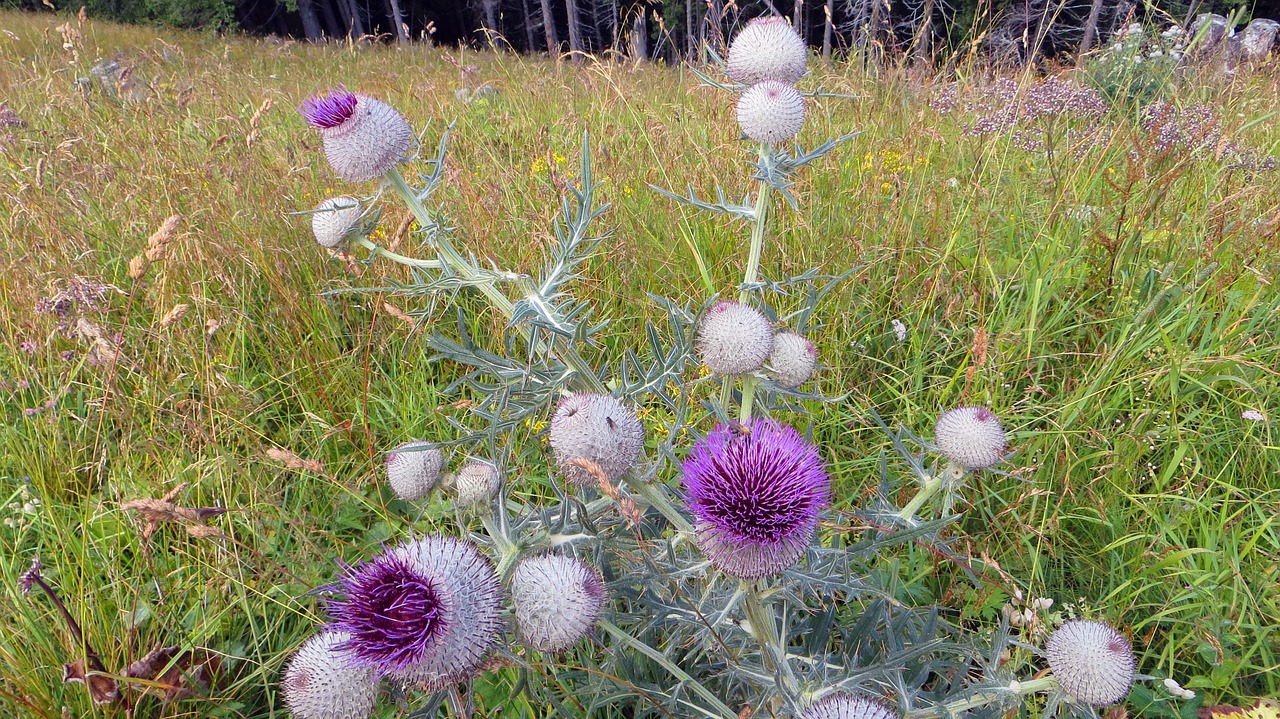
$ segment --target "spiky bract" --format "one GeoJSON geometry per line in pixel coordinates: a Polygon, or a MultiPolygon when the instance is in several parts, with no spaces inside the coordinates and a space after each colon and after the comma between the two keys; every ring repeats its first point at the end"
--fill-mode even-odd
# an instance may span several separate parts
{"type": "Polygon", "coordinates": [[[807,381],[812,375],[816,365],[817,350],[815,345],[803,336],[789,332],[782,332],[775,335],[772,351],[766,363],[766,373],[781,385],[788,388],[795,388],[807,381]]]}
{"type": "Polygon", "coordinates": [[[378,681],[374,670],[357,662],[349,651],[340,647],[350,639],[350,635],[338,632],[323,632],[312,637],[297,650],[286,668],[281,681],[281,690],[293,716],[299,719],[365,719],[372,714],[378,696],[378,681]]]}
{"type": "Polygon", "coordinates": [[[389,485],[397,496],[407,501],[417,500],[427,495],[438,483],[443,465],[443,453],[429,442],[413,441],[401,445],[386,456],[386,468],[389,485]]]}
{"type": "Polygon", "coordinates": [[[766,316],[760,311],[748,305],[723,299],[708,310],[699,324],[697,335],[697,348],[701,361],[713,372],[723,375],[736,375],[755,371],[761,368],[774,346],[774,334],[772,326],[766,316]]]}
{"type": "Polygon", "coordinates": [[[879,699],[857,694],[839,692],[827,696],[811,705],[800,714],[798,719],[898,719],[899,713],[887,703],[879,699]]]}
{"type": "Polygon", "coordinates": [[[819,514],[829,503],[830,481],[818,451],[794,429],[768,420],[757,419],[744,426],[719,427],[696,445],[682,465],[688,507],[695,518],[698,545],[716,567],[736,577],[751,579],[778,575],[802,556],[814,536],[819,514]]]}
{"type": "Polygon", "coordinates": [[[739,97],[736,113],[739,124],[744,135],[757,142],[774,145],[790,140],[798,134],[803,125],[805,117],[804,99],[794,87],[782,82],[767,80],[750,87],[739,97]]]}
{"type": "Polygon", "coordinates": [[[502,588],[492,564],[472,543],[441,535],[429,535],[393,549],[345,572],[340,583],[341,598],[330,603],[331,629],[350,633],[350,639],[341,645],[352,653],[358,663],[432,690],[440,690],[473,675],[498,638],[501,627],[502,588]]]}
{"type": "Polygon", "coordinates": [[[484,461],[473,460],[462,467],[457,473],[455,479],[456,503],[461,506],[470,506],[488,503],[499,492],[501,481],[499,473],[494,465],[484,461]]]}
{"type": "Polygon", "coordinates": [[[736,36],[730,46],[727,59],[726,72],[733,80],[750,86],[768,79],[793,84],[805,74],[809,47],[785,18],[775,16],[752,19],[736,36]]]}
{"type": "Polygon", "coordinates": [[[559,555],[547,555],[523,560],[516,567],[511,578],[511,591],[520,639],[526,644],[541,651],[558,652],[566,650],[589,632],[599,617],[606,596],[602,577],[597,569],[576,558],[559,555]]]}
{"type": "Polygon", "coordinates": [[[338,176],[350,182],[361,182],[377,178],[396,165],[409,150],[415,137],[412,128],[400,113],[384,102],[367,96],[351,93],[342,88],[314,95],[303,103],[299,110],[306,120],[320,132],[329,163],[338,176]]]}
{"type": "Polygon", "coordinates": [[[1001,460],[1007,449],[1006,435],[996,415],[989,408],[970,406],[951,409],[939,416],[934,430],[936,447],[950,460],[972,470],[990,468],[1001,460]]]}
{"type": "Polygon", "coordinates": [[[317,242],[323,247],[334,247],[346,240],[357,225],[361,214],[360,203],[355,198],[340,196],[327,199],[317,205],[311,216],[313,234],[317,242]]]}
{"type": "Polygon", "coordinates": [[[598,464],[609,481],[616,480],[635,464],[644,443],[644,430],[635,412],[610,395],[583,393],[568,397],[561,401],[550,423],[550,444],[563,477],[577,486],[592,486],[598,483],[597,478],[583,468],[570,465],[568,461],[579,457],[598,464]]]}
{"type": "Polygon", "coordinates": [[[1053,632],[1046,644],[1046,654],[1050,667],[1064,694],[1070,701],[1097,708],[1119,703],[1127,697],[1135,681],[1136,659],[1129,640],[1112,627],[1102,622],[1087,620],[1070,620],[1053,632]]]}

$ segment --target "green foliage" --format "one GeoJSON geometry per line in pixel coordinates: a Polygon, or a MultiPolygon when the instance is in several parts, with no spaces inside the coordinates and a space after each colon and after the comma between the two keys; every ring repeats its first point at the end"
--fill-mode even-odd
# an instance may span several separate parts
{"type": "Polygon", "coordinates": [[[1080,64],[1080,76],[1099,92],[1112,106],[1135,110],[1156,100],[1167,98],[1173,91],[1181,59],[1182,45],[1152,33],[1149,29],[1135,29],[1121,35],[1112,45],[1084,57],[1080,64]]]}

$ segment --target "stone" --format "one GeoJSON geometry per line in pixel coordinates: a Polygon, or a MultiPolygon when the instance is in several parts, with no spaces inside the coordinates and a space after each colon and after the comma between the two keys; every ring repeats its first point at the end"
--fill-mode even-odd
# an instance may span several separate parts
{"type": "Polygon", "coordinates": [[[1248,61],[1257,61],[1265,59],[1271,51],[1280,28],[1280,23],[1270,19],[1260,18],[1251,21],[1239,36],[1240,40],[1239,46],[1241,59],[1248,61]]]}
{"type": "Polygon", "coordinates": [[[1193,39],[1195,54],[1200,55],[1207,55],[1215,51],[1222,45],[1224,40],[1234,34],[1233,30],[1227,18],[1221,15],[1209,13],[1203,13],[1198,15],[1191,28],[1191,35],[1193,39]]]}

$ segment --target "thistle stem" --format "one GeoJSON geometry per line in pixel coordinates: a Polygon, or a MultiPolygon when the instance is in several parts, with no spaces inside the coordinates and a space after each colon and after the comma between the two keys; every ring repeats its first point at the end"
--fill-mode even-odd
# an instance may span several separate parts
{"type": "Polygon", "coordinates": [[[931,476],[917,493],[897,515],[901,519],[906,522],[912,521],[916,512],[942,488],[944,482],[942,476],[931,476]]]}
{"type": "Polygon", "coordinates": [[[673,662],[666,655],[632,636],[606,619],[601,618],[597,625],[619,641],[647,656],[665,669],[674,677],[709,703],[713,709],[725,719],[736,719],[738,714],[734,712],[709,690],[673,662]]]}
{"type": "Polygon", "coordinates": [[[1008,686],[979,693],[971,697],[923,709],[910,711],[904,715],[904,719],[939,719],[954,716],[964,711],[998,702],[1012,695],[1020,697],[1025,695],[1043,691],[1050,691],[1058,686],[1056,679],[1052,675],[1024,682],[1014,682],[1008,686]]]}
{"type": "Polygon", "coordinates": [[[679,532],[694,533],[694,527],[674,506],[664,490],[666,486],[650,482],[637,482],[633,484],[635,491],[669,521],[679,532]]]}
{"type": "Polygon", "coordinates": [[[796,704],[799,697],[800,684],[787,658],[787,652],[774,617],[766,608],[756,582],[742,581],[741,588],[745,594],[744,609],[751,626],[752,633],[773,665],[779,686],[790,703],[796,704]]]}
{"type": "Polygon", "coordinates": [[[751,417],[754,395],[759,382],[758,378],[752,375],[742,375],[743,387],[739,415],[739,422],[745,424],[749,421],[751,417]]]}
{"type": "MultiPolygon", "coordinates": [[[[772,186],[766,182],[761,183],[753,215],[753,221],[748,260],[744,274],[743,285],[739,293],[739,302],[745,303],[750,295],[747,287],[757,282],[767,221],[767,212],[772,186]]],[[[770,160],[773,152],[772,147],[765,143],[761,143],[759,153],[762,163],[770,160]]]]}
{"type": "Polygon", "coordinates": [[[437,260],[428,260],[412,258],[389,250],[384,247],[373,242],[365,237],[360,237],[354,243],[369,250],[373,255],[380,256],[403,265],[413,267],[425,269],[441,269],[441,263],[437,260]]]}

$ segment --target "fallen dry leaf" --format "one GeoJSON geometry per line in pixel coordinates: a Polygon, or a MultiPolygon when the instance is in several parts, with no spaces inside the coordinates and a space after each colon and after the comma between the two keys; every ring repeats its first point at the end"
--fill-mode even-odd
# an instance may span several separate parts
{"type": "Polygon", "coordinates": [[[221,663],[220,657],[202,649],[183,650],[177,646],[162,647],[158,646],[144,657],[134,662],[122,672],[122,676],[140,680],[145,693],[160,697],[166,702],[182,699],[207,696],[215,684],[221,663]]]}
{"type": "Polygon", "coordinates": [[[284,464],[286,468],[293,469],[304,469],[319,474],[324,474],[323,464],[316,460],[304,460],[288,450],[272,448],[266,451],[266,455],[271,459],[284,464]]]}
{"type": "Polygon", "coordinates": [[[115,679],[98,670],[87,671],[84,658],[72,663],[64,664],[63,683],[80,683],[86,686],[94,705],[112,704],[120,699],[120,691],[115,679]]]}

